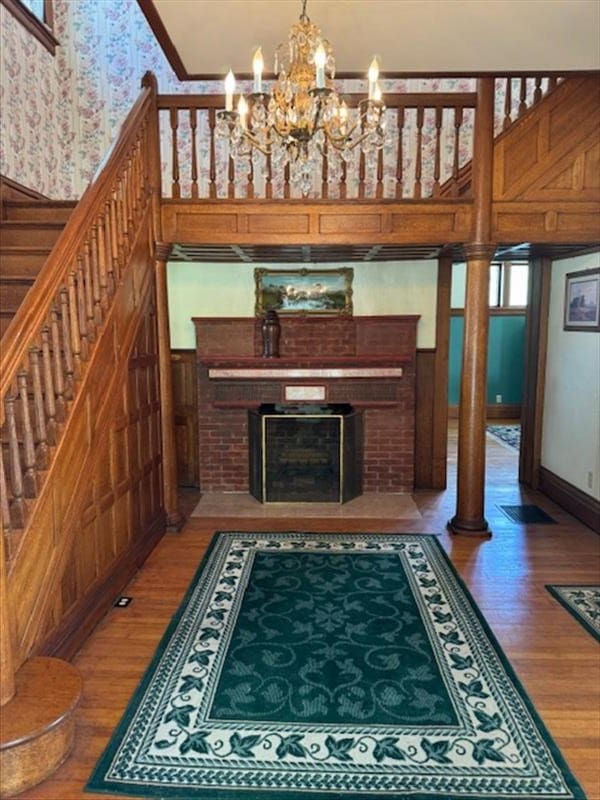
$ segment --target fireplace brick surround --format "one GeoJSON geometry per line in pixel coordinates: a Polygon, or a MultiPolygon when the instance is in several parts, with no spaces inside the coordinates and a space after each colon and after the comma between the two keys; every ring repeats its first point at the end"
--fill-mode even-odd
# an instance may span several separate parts
{"type": "Polygon", "coordinates": [[[263,403],[284,403],[286,387],[316,387],[328,403],[348,403],[364,412],[364,431],[363,492],[411,492],[414,486],[415,377],[416,333],[419,317],[405,315],[372,317],[281,317],[280,358],[261,358],[262,343],[259,318],[194,318],[198,375],[200,488],[204,492],[249,492],[248,459],[248,409],[256,409],[263,403]],[[298,369],[309,371],[300,377],[289,377],[298,369]],[[315,377],[315,370],[327,370],[315,377]]]}

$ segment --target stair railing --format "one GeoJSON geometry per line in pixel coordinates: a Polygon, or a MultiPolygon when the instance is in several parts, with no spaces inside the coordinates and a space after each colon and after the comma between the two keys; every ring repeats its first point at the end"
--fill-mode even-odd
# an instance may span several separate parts
{"type": "Polygon", "coordinates": [[[137,228],[154,190],[151,173],[156,88],[152,76],[145,76],[142,91],[122,126],[118,137],[103,166],[80,200],[30,291],[5,332],[0,362],[0,422],[3,442],[0,465],[1,516],[9,571],[17,552],[22,530],[27,523],[28,514],[39,493],[90,355],[102,330],[112,299],[126,269],[137,228]]]}

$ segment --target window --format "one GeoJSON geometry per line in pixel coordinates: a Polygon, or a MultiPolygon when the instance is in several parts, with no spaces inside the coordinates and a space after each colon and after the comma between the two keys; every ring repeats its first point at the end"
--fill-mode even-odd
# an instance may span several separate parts
{"type": "Polygon", "coordinates": [[[0,0],[0,1],[26,29],[32,35],[39,40],[53,56],[56,47],[59,43],[53,33],[53,13],[52,0],[0,0]]]}
{"type": "Polygon", "coordinates": [[[528,282],[529,274],[529,266],[527,262],[492,262],[490,272],[490,281],[489,304],[491,308],[521,308],[527,305],[528,282]]]}

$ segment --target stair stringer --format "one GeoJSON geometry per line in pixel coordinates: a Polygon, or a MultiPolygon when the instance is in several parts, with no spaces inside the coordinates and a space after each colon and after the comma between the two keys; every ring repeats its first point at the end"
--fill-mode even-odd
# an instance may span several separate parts
{"type": "Polygon", "coordinates": [[[8,587],[14,621],[15,667],[19,667],[38,646],[41,633],[48,630],[48,619],[55,606],[55,599],[68,566],[75,538],[88,493],[88,481],[105,450],[111,422],[115,417],[124,384],[128,377],[128,364],[141,326],[155,291],[154,265],[151,250],[151,217],[148,209],[138,229],[129,262],[94,347],[48,473],[20,540],[8,577],[8,587]]]}

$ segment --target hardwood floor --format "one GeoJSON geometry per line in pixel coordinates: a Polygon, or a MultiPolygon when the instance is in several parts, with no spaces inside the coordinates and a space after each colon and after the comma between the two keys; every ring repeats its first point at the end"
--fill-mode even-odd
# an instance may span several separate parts
{"type": "MultiPolygon", "coordinates": [[[[449,489],[445,492],[423,492],[413,495],[423,519],[389,520],[308,519],[303,529],[317,531],[364,530],[392,532],[421,531],[441,533],[441,541],[469,588],[547,726],[591,800],[600,799],[600,649],[597,643],[544,589],[546,583],[592,583],[600,581],[600,537],[540,494],[525,492],[516,481],[517,453],[488,438],[488,478],[486,512],[494,536],[490,540],[453,537],[445,531],[445,523],[454,512],[456,424],[452,426],[449,438],[449,489]],[[554,525],[515,525],[498,509],[499,504],[537,503],[558,522],[554,525]]],[[[302,523],[295,517],[290,525],[285,519],[190,519],[180,534],[167,534],[123,593],[134,598],[127,608],[111,610],[74,660],[84,679],[84,694],[79,716],[74,753],[50,780],[20,796],[24,800],[66,800],[110,796],[84,793],[83,788],[97,759],[108,740],[183,595],[215,530],[298,530],[302,523]]],[[[195,491],[182,494],[183,509],[189,514],[198,500],[195,491]]]]}

